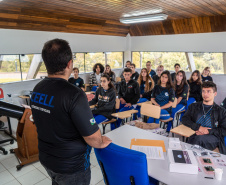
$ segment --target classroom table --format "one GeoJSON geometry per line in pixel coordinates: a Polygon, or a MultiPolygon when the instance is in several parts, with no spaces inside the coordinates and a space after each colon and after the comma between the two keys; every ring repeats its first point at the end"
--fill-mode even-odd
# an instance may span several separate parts
{"type": "MultiPolygon", "coordinates": [[[[168,159],[165,152],[164,151],[165,160],[155,160],[149,159],[147,160],[148,166],[148,175],[168,185],[222,185],[226,184],[226,167],[221,167],[221,166],[218,168],[223,168],[224,172],[223,171],[223,176],[221,181],[219,181],[215,179],[209,179],[203,178],[209,176],[209,177],[213,177],[214,176],[204,174],[203,170],[196,175],[185,174],[175,173],[169,172],[168,161],[168,159]]],[[[167,151],[168,147],[168,137],[163,136],[153,133],[147,131],[133,126],[128,125],[124,125],[104,135],[108,136],[108,137],[116,144],[123,147],[128,148],[130,147],[131,139],[136,138],[140,139],[163,140],[164,140],[165,146],[167,151]]],[[[221,157],[213,158],[213,160],[220,159],[224,159],[226,162],[226,156],[221,154],[221,157]]],[[[185,148],[185,145],[190,148],[191,145],[183,142],[181,142],[182,148],[185,148]]]]}

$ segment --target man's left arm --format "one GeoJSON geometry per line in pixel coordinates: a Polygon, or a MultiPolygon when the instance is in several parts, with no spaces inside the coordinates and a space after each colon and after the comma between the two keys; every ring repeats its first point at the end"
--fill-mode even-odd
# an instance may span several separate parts
{"type": "Polygon", "coordinates": [[[219,112],[218,110],[219,115],[220,114],[217,121],[218,121],[218,127],[210,129],[209,130],[209,134],[212,135],[219,135],[226,136],[226,109],[225,111],[222,107],[219,112]]]}

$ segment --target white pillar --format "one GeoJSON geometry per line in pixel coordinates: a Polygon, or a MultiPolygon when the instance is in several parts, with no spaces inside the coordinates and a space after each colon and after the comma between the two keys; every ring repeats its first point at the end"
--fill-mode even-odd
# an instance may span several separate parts
{"type": "Polygon", "coordinates": [[[223,62],[224,74],[226,74],[226,52],[223,52],[223,62]]]}
{"type": "Polygon", "coordinates": [[[126,51],[124,53],[124,61],[123,68],[125,65],[126,61],[129,61],[127,60],[132,61],[131,50],[131,38],[130,34],[127,34],[126,39],[126,51]]]}
{"type": "Polygon", "coordinates": [[[187,60],[187,61],[190,71],[191,72],[195,70],[196,70],[195,63],[194,62],[193,53],[191,53],[185,52],[185,53],[187,60]]]}
{"type": "Polygon", "coordinates": [[[26,78],[27,80],[30,79],[36,78],[34,77],[37,75],[38,71],[40,68],[42,60],[41,54],[35,54],[32,60],[28,73],[26,78]]]}

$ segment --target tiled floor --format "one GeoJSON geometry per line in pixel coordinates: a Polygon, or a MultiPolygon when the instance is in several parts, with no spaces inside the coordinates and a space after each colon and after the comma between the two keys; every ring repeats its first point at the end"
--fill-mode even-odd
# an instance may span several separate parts
{"type": "MultiPolygon", "coordinates": [[[[40,163],[40,162],[33,163],[28,165],[24,167],[19,171],[17,171],[16,166],[18,162],[14,154],[10,154],[9,150],[13,148],[17,148],[17,144],[16,141],[13,145],[7,144],[1,144],[0,146],[4,147],[8,152],[8,154],[4,156],[0,150],[0,185],[50,185],[52,184],[50,178],[45,170],[40,163]]],[[[97,161],[93,150],[92,150],[90,159],[91,163],[91,185],[104,185],[103,177],[99,166],[97,161]]],[[[0,133],[0,140],[6,137],[1,131],[0,133]]],[[[110,132],[110,126],[106,126],[106,132],[110,132]]],[[[102,132],[102,128],[100,128],[101,130],[102,132]]]]}

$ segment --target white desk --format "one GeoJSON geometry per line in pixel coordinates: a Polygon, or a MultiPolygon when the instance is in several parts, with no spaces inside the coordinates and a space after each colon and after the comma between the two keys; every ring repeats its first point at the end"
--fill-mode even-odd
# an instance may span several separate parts
{"type": "MultiPolygon", "coordinates": [[[[152,159],[147,160],[148,164],[148,175],[158,180],[167,184],[168,185],[226,185],[226,167],[219,167],[224,169],[223,177],[221,181],[219,181],[215,179],[207,179],[203,177],[208,176],[209,175],[204,174],[203,169],[202,170],[201,168],[202,172],[198,172],[198,175],[181,174],[177,173],[170,173],[168,167],[168,159],[166,155],[166,153],[164,153],[165,156],[165,160],[150,160],[152,159]]],[[[168,149],[168,138],[163,136],[146,131],[132,126],[126,125],[123,126],[112,131],[106,134],[105,135],[112,139],[113,143],[123,147],[128,148],[130,147],[130,143],[132,138],[147,139],[160,140],[164,140],[165,144],[166,150],[168,149]]],[[[221,155],[221,157],[215,158],[213,159],[224,159],[226,162],[226,157],[225,155],[221,155]]],[[[186,143],[182,143],[183,146],[186,143]]]]}

